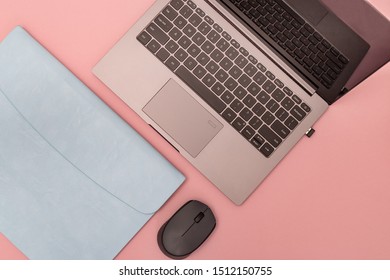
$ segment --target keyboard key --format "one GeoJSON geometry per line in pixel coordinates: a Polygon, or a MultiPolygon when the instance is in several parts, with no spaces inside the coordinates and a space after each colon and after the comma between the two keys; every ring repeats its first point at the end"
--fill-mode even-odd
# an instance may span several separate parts
{"type": "Polygon", "coordinates": [[[276,111],[277,110],[278,110],[280,106],[279,105],[275,100],[271,99],[266,105],[266,107],[270,112],[275,113],[276,111]]]}
{"type": "Polygon", "coordinates": [[[252,128],[256,130],[258,130],[262,124],[262,122],[258,117],[254,116],[253,116],[249,123],[252,128]]]}
{"type": "Polygon", "coordinates": [[[253,108],[252,111],[259,117],[260,117],[266,112],[266,108],[261,105],[262,104],[257,103],[253,108]]]}
{"type": "Polygon", "coordinates": [[[267,80],[262,87],[266,92],[270,94],[274,91],[276,87],[271,81],[267,80]]]}
{"type": "Polygon", "coordinates": [[[190,72],[183,66],[180,66],[176,72],[175,73],[191,88],[208,104],[217,112],[220,113],[226,108],[226,104],[223,102],[212,92],[205,86],[190,72]]]}
{"type": "Polygon", "coordinates": [[[331,60],[327,60],[326,63],[326,65],[330,67],[332,70],[338,74],[340,74],[341,73],[341,69],[332,61],[331,60]]]}
{"type": "Polygon", "coordinates": [[[287,111],[282,108],[280,108],[275,114],[275,115],[279,120],[283,122],[284,121],[286,120],[289,115],[287,111]]]}
{"type": "Polygon", "coordinates": [[[263,64],[259,63],[258,62],[257,67],[261,72],[265,72],[267,70],[265,66],[263,64]]]}
{"type": "Polygon", "coordinates": [[[229,71],[229,69],[233,66],[233,62],[229,59],[226,56],[219,64],[225,71],[229,71]]]}
{"type": "Polygon", "coordinates": [[[234,46],[237,50],[238,49],[240,48],[240,44],[235,40],[233,38],[233,41],[232,39],[230,43],[232,44],[233,48],[234,46]]]}
{"type": "Polygon", "coordinates": [[[290,134],[290,130],[283,124],[278,120],[276,120],[271,126],[271,127],[282,139],[286,139],[289,134],[290,134]]]}
{"type": "Polygon", "coordinates": [[[255,66],[258,62],[258,60],[254,57],[251,55],[250,54],[248,58],[249,60],[249,61],[253,63],[255,66]]]}
{"type": "Polygon", "coordinates": [[[183,29],[183,31],[190,39],[196,32],[195,26],[194,28],[191,24],[187,24],[183,29]]]}
{"type": "Polygon", "coordinates": [[[248,64],[244,69],[244,71],[247,75],[251,77],[255,75],[257,71],[256,67],[252,64],[248,64]]]}
{"type": "Polygon", "coordinates": [[[302,37],[299,39],[305,46],[309,46],[310,44],[310,42],[307,38],[303,37],[302,37]]]}
{"type": "Polygon", "coordinates": [[[243,56],[247,57],[249,54],[249,53],[245,48],[241,47],[239,50],[239,51],[243,56]]]}
{"type": "Polygon", "coordinates": [[[182,35],[182,33],[178,28],[174,27],[169,33],[169,35],[173,40],[177,41],[182,35]]]}
{"type": "Polygon", "coordinates": [[[151,23],[146,29],[149,34],[156,39],[159,43],[163,45],[169,41],[169,36],[156,25],[157,24],[151,23]]]}
{"type": "Polygon", "coordinates": [[[310,36],[311,34],[307,29],[303,28],[301,28],[300,31],[302,35],[306,37],[306,38],[310,36]]]}
{"type": "Polygon", "coordinates": [[[243,120],[239,117],[237,117],[232,124],[235,129],[239,132],[245,127],[245,121],[243,120]]]}
{"type": "Polygon", "coordinates": [[[231,78],[228,78],[224,84],[228,90],[229,89],[231,91],[233,91],[238,85],[238,84],[234,79],[230,77],[231,78]]]}
{"type": "Polygon", "coordinates": [[[230,41],[232,39],[231,35],[229,35],[225,30],[222,34],[222,38],[223,37],[228,41],[230,41]]]}
{"type": "Polygon", "coordinates": [[[305,118],[306,114],[300,107],[296,106],[291,110],[290,114],[291,113],[298,121],[302,121],[305,118]]]}
{"type": "Polygon", "coordinates": [[[165,63],[166,66],[173,71],[175,71],[178,66],[179,68],[180,62],[178,60],[173,57],[170,57],[165,63]]]}
{"type": "Polygon", "coordinates": [[[277,78],[274,82],[279,88],[283,88],[284,86],[283,82],[282,82],[278,79],[277,78]]]}
{"type": "Polygon", "coordinates": [[[342,69],[344,66],[344,64],[340,62],[340,61],[333,53],[328,51],[325,55],[330,59],[331,59],[331,60],[338,68],[342,69]]]}
{"type": "Polygon", "coordinates": [[[214,20],[213,20],[208,16],[207,16],[204,18],[207,23],[211,25],[215,24],[214,23],[214,20]]]}
{"type": "Polygon", "coordinates": [[[259,134],[268,142],[275,148],[276,148],[282,143],[282,139],[266,125],[263,125],[259,130],[259,134]]]}
{"type": "Polygon", "coordinates": [[[211,26],[206,23],[207,22],[202,22],[198,27],[199,32],[205,36],[211,31],[211,26]]]}
{"type": "Polygon", "coordinates": [[[301,25],[298,21],[294,20],[290,23],[294,26],[292,27],[294,27],[299,30],[301,27],[301,25]]]}
{"type": "Polygon", "coordinates": [[[214,93],[219,96],[220,95],[225,91],[225,87],[221,84],[218,82],[216,82],[212,88],[211,88],[214,93]]]}
{"type": "Polygon", "coordinates": [[[171,21],[173,21],[178,15],[178,13],[172,8],[173,7],[168,5],[163,11],[163,14],[171,21]]]}
{"type": "Polygon", "coordinates": [[[235,61],[235,64],[242,69],[247,65],[248,61],[244,56],[241,55],[237,57],[235,61]]]}
{"type": "Polygon", "coordinates": [[[179,0],[172,0],[170,3],[170,5],[176,9],[177,10],[178,10],[184,5],[183,1],[179,0]]]}
{"type": "Polygon", "coordinates": [[[148,45],[147,47],[152,53],[156,53],[160,48],[161,46],[156,40],[152,40],[148,45]]]}
{"type": "Polygon", "coordinates": [[[176,26],[177,27],[180,29],[181,29],[185,26],[187,22],[182,16],[178,16],[175,20],[174,23],[176,26]]]}
{"type": "Polygon", "coordinates": [[[233,48],[235,47],[231,47],[226,51],[226,54],[231,60],[235,60],[239,54],[239,52],[235,49],[233,48]]]}
{"type": "Polygon", "coordinates": [[[267,103],[270,98],[270,96],[264,91],[262,91],[257,95],[256,99],[264,105],[267,103]]]}
{"type": "Polygon", "coordinates": [[[311,109],[306,103],[302,103],[301,106],[302,109],[308,113],[312,110],[311,109]]]}
{"type": "Polygon", "coordinates": [[[189,50],[187,50],[190,55],[195,58],[196,57],[198,56],[201,51],[200,48],[199,48],[194,44],[193,44],[187,49],[189,50]]]}
{"type": "Polygon", "coordinates": [[[272,93],[272,97],[277,101],[279,102],[282,101],[285,96],[286,96],[285,93],[278,88],[279,89],[277,89],[272,93]]]}
{"type": "Polygon", "coordinates": [[[240,86],[238,86],[234,92],[233,92],[236,97],[240,99],[243,99],[246,95],[247,93],[245,89],[240,86]]]}
{"type": "Polygon", "coordinates": [[[250,95],[247,95],[243,100],[243,102],[247,107],[252,108],[256,103],[256,99],[250,95]]]}
{"type": "Polygon", "coordinates": [[[190,7],[186,6],[183,6],[181,10],[180,9],[180,14],[185,18],[187,19],[192,15],[193,11],[190,7]]]}
{"type": "Polygon", "coordinates": [[[220,69],[215,75],[216,78],[222,83],[224,83],[229,76],[223,69],[220,69]]]}
{"type": "Polygon", "coordinates": [[[243,74],[238,80],[238,81],[244,88],[248,87],[248,86],[251,82],[250,76],[249,78],[246,74],[243,74]]]}
{"type": "Polygon", "coordinates": [[[284,92],[289,96],[290,96],[294,93],[287,87],[284,87],[283,89],[283,93],[284,92]]]}
{"type": "MultiPolygon", "coordinates": [[[[192,57],[188,57],[184,63],[184,64],[189,70],[193,70],[197,65],[197,63],[192,57]]],[[[189,55],[185,52],[185,53],[187,56],[189,55]]],[[[180,49],[178,52],[181,51],[180,49]]]]}
{"type": "Polygon", "coordinates": [[[261,91],[261,87],[257,84],[253,82],[248,88],[248,91],[254,96],[255,96],[261,91]]]}
{"type": "Polygon", "coordinates": [[[216,45],[218,49],[219,48],[222,52],[224,52],[228,49],[230,45],[225,39],[221,38],[216,45]]]}
{"type": "Polygon", "coordinates": [[[238,79],[242,74],[243,73],[242,70],[240,70],[237,66],[233,66],[229,72],[229,73],[233,78],[238,79]]]}
{"type": "Polygon", "coordinates": [[[341,55],[337,58],[344,64],[347,64],[349,61],[345,56],[341,55]]]}
{"type": "Polygon", "coordinates": [[[144,33],[143,31],[140,35],[139,34],[137,38],[139,42],[140,42],[144,45],[147,45],[152,38],[148,33],[144,31],[144,33]]]}
{"type": "Polygon", "coordinates": [[[211,74],[215,74],[219,69],[219,67],[215,62],[211,60],[207,65],[206,68],[211,74]]]}
{"type": "Polygon", "coordinates": [[[217,49],[215,49],[211,54],[211,58],[218,63],[221,61],[224,56],[222,52],[217,49]]]}
{"type": "Polygon", "coordinates": [[[313,72],[319,76],[323,73],[323,70],[319,67],[316,65],[314,65],[312,69],[313,69],[313,72]]]}
{"type": "Polygon", "coordinates": [[[256,149],[258,149],[263,145],[265,141],[260,135],[256,134],[251,141],[251,142],[256,149]]]}
{"type": "Polygon", "coordinates": [[[230,123],[236,118],[237,114],[233,112],[230,108],[228,108],[223,112],[222,117],[229,123],[230,123]]]}
{"type": "Polygon", "coordinates": [[[197,9],[195,8],[197,7],[195,3],[194,3],[190,0],[187,2],[188,6],[189,6],[193,9],[197,9]]]}
{"type": "Polygon", "coordinates": [[[168,32],[173,26],[173,24],[163,15],[161,14],[156,17],[155,22],[160,28],[166,32],[168,32]]]}
{"type": "Polygon", "coordinates": [[[183,49],[187,49],[191,44],[191,40],[186,36],[184,36],[186,35],[182,36],[178,42],[178,43],[183,49]]]}
{"type": "Polygon", "coordinates": [[[199,15],[195,13],[195,14],[192,15],[189,19],[189,21],[193,26],[198,27],[202,21],[202,19],[199,15]]]}
{"type": "Polygon", "coordinates": [[[274,149],[270,144],[266,143],[261,147],[260,151],[265,157],[269,158],[274,151],[274,149]]]}
{"type": "Polygon", "coordinates": [[[212,30],[207,36],[207,37],[211,42],[215,44],[215,43],[219,42],[217,41],[221,38],[221,34],[220,36],[215,30],[212,30]]]}
{"type": "Polygon", "coordinates": [[[275,75],[269,71],[268,72],[267,70],[266,75],[270,80],[274,80],[275,79],[275,75]]]}
{"type": "Polygon", "coordinates": [[[267,80],[265,75],[261,74],[263,73],[258,72],[253,78],[255,82],[259,85],[261,85],[267,80]]]}
{"type": "Polygon", "coordinates": [[[267,125],[271,125],[271,124],[275,119],[275,117],[269,112],[265,112],[261,118],[267,125]]]}
{"type": "Polygon", "coordinates": [[[242,132],[240,133],[248,140],[250,140],[255,134],[255,130],[253,130],[250,126],[246,126],[242,132]]]}
{"type": "Polygon", "coordinates": [[[157,52],[156,57],[159,58],[163,63],[170,55],[170,54],[166,49],[162,48],[157,52]]]}
{"type": "Polygon", "coordinates": [[[329,42],[324,39],[321,43],[328,49],[332,47],[331,46],[329,42]]]}
{"type": "Polygon", "coordinates": [[[288,97],[286,97],[286,99],[285,97],[281,103],[282,107],[286,110],[288,111],[292,109],[291,108],[296,104],[288,97]]]}
{"type": "Polygon", "coordinates": [[[298,121],[291,116],[289,117],[288,117],[284,123],[290,130],[294,130],[298,124],[298,121]]]}
{"type": "Polygon", "coordinates": [[[213,26],[213,27],[218,33],[222,33],[223,30],[216,22],[213,26]]]}
{"type": "Polygon", "coordinates": [[[194,75],[199,79],[202,79],[204,75],[206,75],[207,72],[202,66],[198,65],[193,71],[194,75]]]}
{"type": "Polygon", "coordinates": [[[229,104],[234,100],[234,96],[231,92],[227,91],[225,91],[225,92],[221,97],[221,98],[225,103],[229,104]]]}
{"type": "Polygon", "coordinates": [[[202,66],[204,66],[210,61],[210,57],[203,52],[201,53],[200,53],[196,59],[202,66]]]}
{"type": "Polygon", "coordinates": [[[211,87],[216,81],[216,80],[212,75],[208,73],[203,79],[202,82],[203,80],[203,82],[206,86],[211,87]]]}
{"type": "Polygon", "coordinates": [[[249,109],[245,107],[240,113],[240,115],[245,121],[249,121],[252,117],[253,115],[253,111],[252,113],[249,109]]]}
{"type": "Polygon", "coordinates": [[[201,48],[205,53],[209,54],[214,50],[215,46],[208,41],[205,41],[203,45],[202,44],[201,48]]]}
{"type": "Polygon", "coordinates": [[[243,103],[242,103],[237,99],[236,99],[231,103],[230,107],[237,113],[241,111],[244,107],[243,103]]]}
{"type": "Polygon", "coordinates": [[[199,32],[197,32],[192,38],[192,40],[195,44],[196,42],[196,45],[200,46],[205,42],[206,38],[199,32]]]}
{"type": "Polygon", "coordinates": [[[297,104],[299,104],[303,101],[296,95],[293,95],[292,98],[297,104]]]}
{"type": "Polygon", "coordinates": [[[165,46],[168,51],[172,54],[176,52],[179,47],[177,43],[175,41],[171,40],[165,45],[167,46],[165,46]]]}

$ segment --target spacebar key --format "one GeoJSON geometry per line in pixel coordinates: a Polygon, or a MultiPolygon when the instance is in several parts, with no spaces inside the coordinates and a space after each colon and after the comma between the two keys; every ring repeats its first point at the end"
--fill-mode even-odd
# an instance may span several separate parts
{"type": "Polygon", "coordinates": [[[198,78],[188,71],[184,66],[180,66],[175,72],[185,83],[209,105],[216,111],[220,113],[227,107],[224,102],[221,101],[217,96],[198,80],[198,78]]]}

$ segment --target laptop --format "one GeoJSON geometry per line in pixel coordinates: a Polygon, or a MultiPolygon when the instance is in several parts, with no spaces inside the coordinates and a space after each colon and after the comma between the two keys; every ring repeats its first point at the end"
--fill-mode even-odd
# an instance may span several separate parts
{"type": "Polygon", "coordinates": [[[327,0],[328,6],[322,1],[286,0],[158,0],[103,58],[92,71],[100,79],[228,197],[237,205],[241,205],[303,136],[312,134],[312,127],[328,107],[388,60],[389,48],[383,42],[383,36],[388,36],[388,22],[365,1],[349,1],[349,7],[365,15],[364,20],[350,19],[350,25],[362,24],[363,35],[371,32],[364,26],[380,22],[381,33],[366,41],[340,18],[335,14],[345,12],[344,2],[327,0]],[[364,71],[356,72],[364,61],[364,71]]]}

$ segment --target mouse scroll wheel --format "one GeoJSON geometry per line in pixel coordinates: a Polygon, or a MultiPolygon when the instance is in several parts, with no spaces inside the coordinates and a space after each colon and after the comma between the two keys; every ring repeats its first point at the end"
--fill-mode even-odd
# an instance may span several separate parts
{"type": "Polygon", "coordinates": [[[204,214],[203,212],[200,212],[194,219],[195,222],[198,223],[203,219],[205,215],[204,214]]]}

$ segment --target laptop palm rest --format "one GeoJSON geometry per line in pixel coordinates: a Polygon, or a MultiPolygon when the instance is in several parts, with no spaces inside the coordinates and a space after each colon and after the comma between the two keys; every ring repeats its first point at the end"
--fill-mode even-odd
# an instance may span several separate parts
{"type": "Polygon", "coordinates": [[[174,80],[170,79],[164,86],[151,100],[142,110],[154,121],[184,149],[193,157],[195,158],[218,133],[224,126],[215,118],[200,104],[192,97],[180,86],[174,80]]]}

